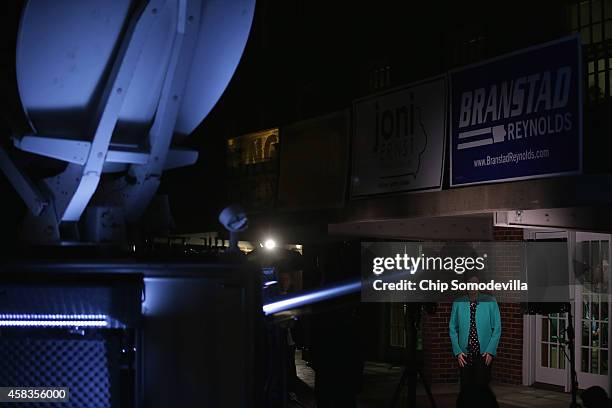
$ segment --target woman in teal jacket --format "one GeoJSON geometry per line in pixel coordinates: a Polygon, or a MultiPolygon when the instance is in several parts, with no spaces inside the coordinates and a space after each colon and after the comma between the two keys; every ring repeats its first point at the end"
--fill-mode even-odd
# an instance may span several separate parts
{"type": "MultiPolygon", "coordinates": [[[[496,355],[497,349],[501,334],[501,319],[498,304],[493,296],[476,292],[468,292],[468,294],[455,300],[452,307],[449,325],[449,330],[453,352],[459,363],[462,387],[469,384],[489,385],[491,363],[496,355]]],[[[465,277],[468,282],[478,282],[478,276],[465,277]]]]}

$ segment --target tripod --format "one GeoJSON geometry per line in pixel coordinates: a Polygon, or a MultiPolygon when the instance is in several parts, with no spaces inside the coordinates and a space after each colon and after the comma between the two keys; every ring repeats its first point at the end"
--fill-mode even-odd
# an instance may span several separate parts
{"type": "Polygon", "coordinates": [[[571,306],[568,302],[565,306],[568,318],[568,324],[565,330],[565,335],[568,337],[566,342],[569,348],[569,356],[570,370],[571,384],[570,388],[571,394],[571,401],[570,408],[576,408],[581,406],[577,402],[577,394],[578,384],[577,375],[575,367],[575,330],[573,325],[573,321],[571,310],[571,306]]]}
{"type": "Polygon", "coordinates": [[[416,345],[417,337],[417,327],[420,323],[421,309],[423,307],[430,312],[434,311],[431,305],[424,305],[418,304],[416,305],[406,305],[406,312],[404,316],[408,355],[406,361],[406,365],[403,371],[399,382],[394,392],[390,407],[394,408],[397,406],[403,387],[407,387],[408,391],[408,406],[412,407],[416,406],[416,389],[418,380],[420,379],[426,391],[431,407],[436,408],[435,401],[430,387],[423,374],[422,368],[423,364],[422,359],[417,358],[417,349],[416,345]]]}
{"type": "Polygon", "coordinates": [[[571,399],[570,408],[580,408],[581,406],[577,402],[577,396],[578,384],[577,375],[575,367],[575,330],[573,324],[573,320],[570,303],[565,303],[559,306],[561,307],[559,311],[567,313],[568,324],[562,334],[567,338],[564,342],[569,349],[569,357],[564,348],[564,355],[569,360],[570,368],[570,387],[571,399]]]}
{"type": "Polygon", "coordinates": [[[403,387],[406,386],[408,389],[409,397],[409,406],[416,406],[416,387],[418,379],[420,378],[422,382],[432,408],[436,408],[436,404],[430,388],[423,374],[421,366],[420,368],[406,366],[403,371],[401,378],[395,390],[391,404],[391,408],[395,408],[397,405],[403,387]]]}

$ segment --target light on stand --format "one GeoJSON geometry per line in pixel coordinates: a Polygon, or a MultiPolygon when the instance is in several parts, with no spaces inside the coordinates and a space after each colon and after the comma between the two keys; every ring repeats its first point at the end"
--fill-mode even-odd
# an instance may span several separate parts
{"type": "Polygon", "coordinates": [[[229,253],[240,253],[240,250],[238,246],[238,233],[248,229],[248,219],[245,210],[240,206],[236,204],[232,204],[224,209],[219,215],[219,222],[230,232],[230,240],[228,250],[229,253]]]}

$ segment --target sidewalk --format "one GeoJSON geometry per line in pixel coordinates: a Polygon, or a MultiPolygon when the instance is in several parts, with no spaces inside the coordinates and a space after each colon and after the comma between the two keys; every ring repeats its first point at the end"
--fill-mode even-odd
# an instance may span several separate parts
{"type": "MultiPolygon", "coordinates": [[[[388,408],[402,372],[402,367],[381,363],[367,362],[364,371],[363,391],[358,395],[358,408],[388,408]]],[[[556,408],[569,407],[570,401],[570,394],[545,390],[530,387],[500,384],[492,384],[492,388],[496,396],[501,408],[556,408]]],[[[298,375],[303,382],[299,398],[302,407],[315,408],[313,392],[314,386],[314,371],[306,366],[298,353],[296,363],[298,375]]],[[[454,408],[459,388],[457,384],[433,384],[431,388],[437,408],[454,408]]],[[[422,383],[418,384],[417,391],[417,408],[427,408],[431,407],[422,383]]],[[[405,390],[396,407],[406,407],[405,390]]]]}

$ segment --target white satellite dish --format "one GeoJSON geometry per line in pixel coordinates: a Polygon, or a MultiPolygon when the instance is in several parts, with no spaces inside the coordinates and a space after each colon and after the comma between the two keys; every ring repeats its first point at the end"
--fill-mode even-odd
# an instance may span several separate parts
{"type": "Polygon", "coordinates": [[[14,139],[15,146],[21,150],[68,162],[67,168],[61,174],[43,181],[43,186],[34,186],[4,152],[0,151],[0,165],[35,216],[55,219],[57,224],[63,221],[78,221],[89,204],[121,208],[127,220],[138,220],[159,186],[161,173],[166,169],[188,165],[197,161],[197,152],[170,147],[173,137],[189,135],[210,112],[228,85],[244,50],[253,19],[255,0],[54,0],[30,0],[24,7],[17,44],[17,81],[22,104],[34,132],[14,139]],[[101,175],[108,172],[120,173],[108,181],[101,175]]]}

